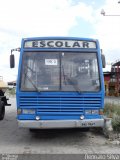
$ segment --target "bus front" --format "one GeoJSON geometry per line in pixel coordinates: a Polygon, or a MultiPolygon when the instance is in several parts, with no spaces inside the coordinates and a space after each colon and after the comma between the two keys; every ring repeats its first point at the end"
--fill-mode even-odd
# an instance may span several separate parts
{"type": "Polygon", "coordinates": [[[60,37],[52,37],[46,38],[31,38],[23,39],[21,47],[19,64],[16,97],[17,95],[17,114],[18,124],[20,127],[45,129],[50,128],[60,128],[99,127],[103,127],[104,121],[102,113],[104,104],[104,88],[101,57],[99,45],[98,40],[88,39],[60,37]]]}

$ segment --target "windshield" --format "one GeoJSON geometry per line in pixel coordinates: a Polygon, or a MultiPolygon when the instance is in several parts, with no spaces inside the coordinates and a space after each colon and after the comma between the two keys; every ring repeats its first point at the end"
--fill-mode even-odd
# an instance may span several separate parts
{"type": "Polygon", "coordinates": [[[100,90],[100,86],[99,75],[98,65],[96,53],[86,53],[74,52],[76,53],[70,52],[26,52],[23,54],[22,63],[21,82],[21,86],[20,86],[22,91],[75,91],[79,92],[90,91],[95,92],[100,90]]]}

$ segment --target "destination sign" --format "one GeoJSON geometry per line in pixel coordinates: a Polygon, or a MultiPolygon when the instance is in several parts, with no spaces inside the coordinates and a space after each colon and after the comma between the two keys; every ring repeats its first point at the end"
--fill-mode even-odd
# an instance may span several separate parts
{"type": "Polygon", "coordinates": [[[86,41],[70,40],[36,40],[34,41],[26,41],[24,45],[24,48],[96,48],[96,43],[93,41],[86,41]]]}

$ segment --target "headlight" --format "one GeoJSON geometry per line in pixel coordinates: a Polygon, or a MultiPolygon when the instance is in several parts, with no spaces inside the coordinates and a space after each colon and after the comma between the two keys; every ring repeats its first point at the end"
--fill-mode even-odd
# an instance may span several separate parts
{"type": "Polygon", "coordinates": [[[92,110],[92,114],[99,114],[99,110],[92,110]]]}
{"type": "Polygon", "coordinates": [[[22,112],[24,114],[35,114],[35,110],[33,109],[23,109],[22,112]]]}
{"type": "Polygon", "coordinates": [[[99,114],[99,110],[85,110],[85,114],[91,115],[92,114],[99,114]]]}
{"type": "Polygon", "coordinates": [[[36,116],[36,120],[39,121],[40,119],[40,117],[38,116],[36,116]]]}
{"type": "Polygon", "coordinates": [[[85,110],[85,114],[91,114],[93,112],[90,110],[85,110]]]}
{"type": "Polygon", "coordinates": [[[80,118],[82,121],[84,119],[84,115],[81,115],[80,118]]]}

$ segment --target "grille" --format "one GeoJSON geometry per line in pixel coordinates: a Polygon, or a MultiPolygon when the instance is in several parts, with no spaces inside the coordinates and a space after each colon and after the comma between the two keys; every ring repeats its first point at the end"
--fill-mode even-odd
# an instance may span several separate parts
{"type": "Polygon", "coordinates": [[[19,101],[19,106],[22,108],[36,108],[37,110],[37,114],[44,115],[78,115],[83,114],[85,108],[86,109],[96,109],[100,108],[101,104],[101,97],[90,97],[72,96],[20,96],[19,101]]]}

